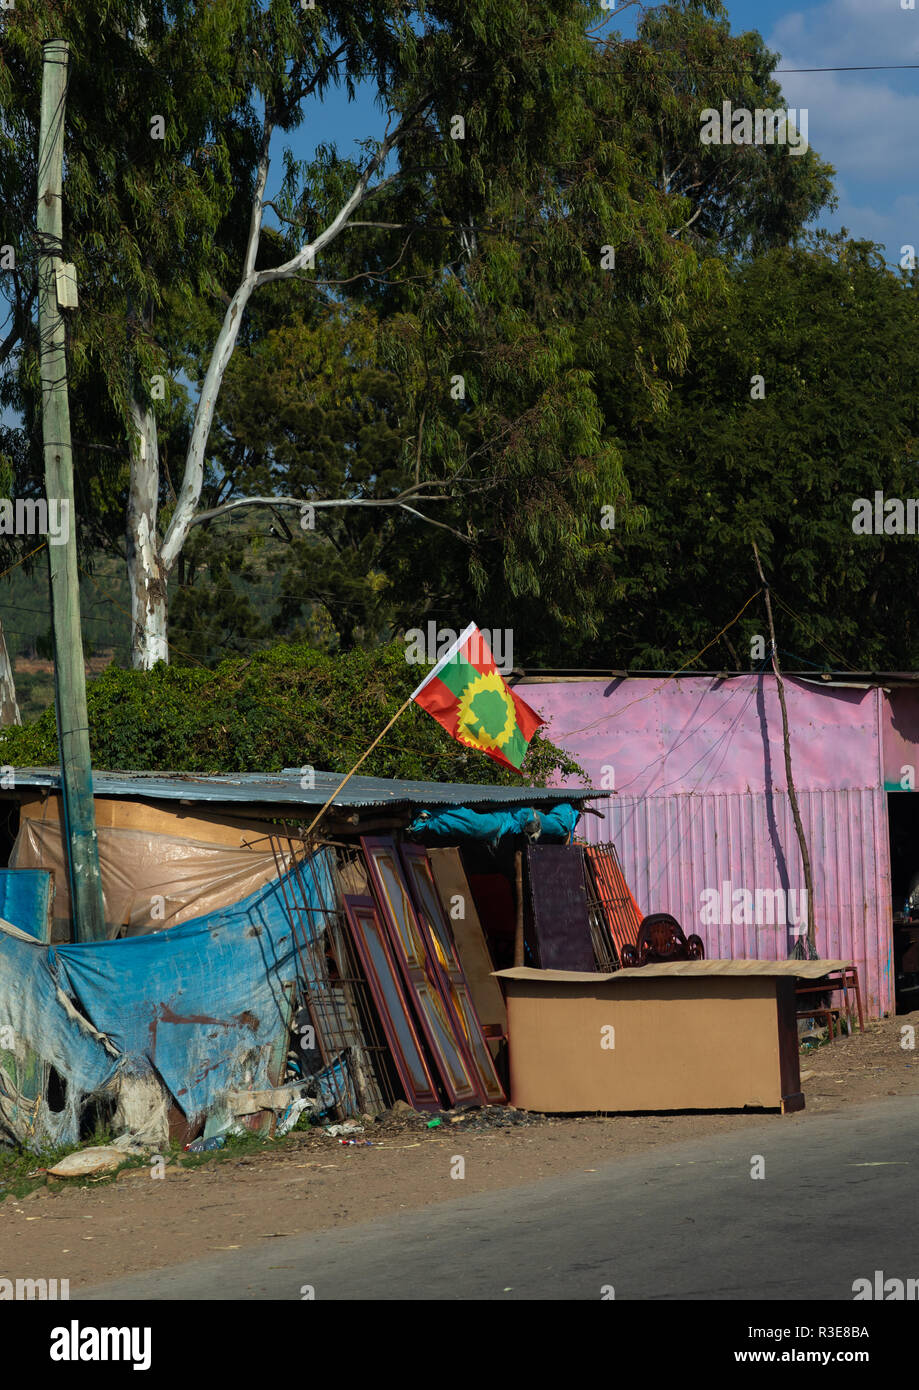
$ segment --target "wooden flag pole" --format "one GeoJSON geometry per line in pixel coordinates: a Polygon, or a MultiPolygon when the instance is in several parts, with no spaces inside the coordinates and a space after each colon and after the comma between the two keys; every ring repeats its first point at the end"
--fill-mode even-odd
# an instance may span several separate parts
{"type": "Polygon", "coordinates": [[[404,711],[422,690],[454,656],[467,639],[477,630],[474,624],[469,624],[446,652],[427,673],[421,682],[400,707],[389,722],[358,760],[319,811],[305,832],[307,838],[319,821],[357,770],[404,711]]]}
{"type": "Polygon", "coordinates": [[[357,770],[408,706],[412,703],[413,695],[409,695],[387,724],[365,751],[329,797],[314,818],[306,830],[304,838],[309,836],[319,821],[335,800],[357,770]]]}
{"type": "Polygon", "coordinates": [[[470,623],[428,672],[420,683],[404,702],[339,784],[318,812],[304,833],[304,839],[310,835],[322,817],[329,808],[357,770],[400,716],[430,682],[435,679],[447,663],[451,662],[464,645],[478,630],[475,624],[470,623]]]}

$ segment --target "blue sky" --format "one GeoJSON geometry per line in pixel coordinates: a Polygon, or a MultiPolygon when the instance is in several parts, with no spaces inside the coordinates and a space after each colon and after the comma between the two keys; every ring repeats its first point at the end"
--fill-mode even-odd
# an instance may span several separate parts
{"type": "MultiPolygon", "coordinates": [[[[919,67],[905,71],[786,73],[779,76],[788,106],[809,109],[809,143],[836,168],[837,213],[821,218],[822,224],[834,228],[845,225],[852,235],[885,244],[889,259],[899,262],[901,245],[919,245],[919,67]]],[[[811,5],[738,0],[728,6],[733,31],[757,27],[772,50],[782,54],[778,69],[919,63],[919,7],[904,11],[899,0],[829,0],[811,5]]]]}

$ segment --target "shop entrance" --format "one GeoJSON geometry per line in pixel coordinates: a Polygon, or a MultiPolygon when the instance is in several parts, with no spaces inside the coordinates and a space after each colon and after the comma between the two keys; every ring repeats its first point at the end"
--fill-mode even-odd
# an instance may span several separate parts
{"type": "Polygon", "coordinates": [[[889,825],[896,1013],[909,1012],[919,1007],[919,794],[907,792],[888,793],[888,821],[889,825]]]}

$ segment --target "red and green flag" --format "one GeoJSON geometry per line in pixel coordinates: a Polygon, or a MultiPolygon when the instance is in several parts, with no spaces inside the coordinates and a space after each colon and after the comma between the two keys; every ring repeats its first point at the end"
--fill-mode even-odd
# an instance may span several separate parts
{"type": "Polygon", "coordinates": [[[463,745],[480,750],[503,766],[519,771],[533,734],[546,722],[508,687],[497,669],[490,649],[476,625],[471,623],[426,676],[410,698],[434,717],[451,736],[463,745]]]}

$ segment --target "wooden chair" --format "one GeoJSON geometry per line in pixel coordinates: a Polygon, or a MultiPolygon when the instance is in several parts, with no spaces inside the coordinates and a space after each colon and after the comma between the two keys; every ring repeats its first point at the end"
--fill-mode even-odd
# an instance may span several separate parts
{"type": "Polygon", "coordinates": [[[686,937],[679,923],[671,914],[657,913],[645,917],[641,924],[635,949],[626,948],[630,965],[641,966],[651,963],[664,963],[672,961],[704,959],[704,945],[700,937],[694,934],[686,937]]]}
{"type": "MultiPolygon", "coordinates": [[[[848,964],[840,969],[829,972],[819,979],[810,981],[798,980],[796,984],[796,997],[800,1001],[810,995],[821,995],[841,992],[843,996],[842,1007],[799,1007],[796,1014],[799,1019],[832,1013],[845,1015],[847,1031],[851,1033],[853,1010],[848,991],[853,992],[860,1031],[865,1032],[858,971],[856,965],[848,964]]],[[[830,1041],[834,1037],[832,1020],[828,1020],[830,1041]]]]}

